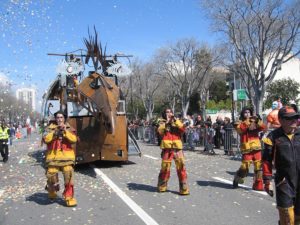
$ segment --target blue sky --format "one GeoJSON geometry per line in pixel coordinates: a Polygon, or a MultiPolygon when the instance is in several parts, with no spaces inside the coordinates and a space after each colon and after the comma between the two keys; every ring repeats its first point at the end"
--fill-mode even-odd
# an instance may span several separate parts
{"type": "Polygon", "coordinates": [[[65,53],[84,47],[83,38],[88,36],[88,26],[92,31],[94,24],[103,44],[107,44],[107,53],[113,53],[120,52],[133,55],[143,60],[149,60],[156,50],[168,44],[173,43],[182,38],[195,38],[200,42],[212,44],[216,41],[216,36],[210,32],[208,22],[201,11],[197,0],[109,0],[0,0],[0,72],[7,74],[16,86],[22,85],[27,86],[34,84],[37,88],[38,96],[42,95],[50,81],[56,77],[55,71],[58,61],[62,58],[47,56],[47,53],[65,53]]]}

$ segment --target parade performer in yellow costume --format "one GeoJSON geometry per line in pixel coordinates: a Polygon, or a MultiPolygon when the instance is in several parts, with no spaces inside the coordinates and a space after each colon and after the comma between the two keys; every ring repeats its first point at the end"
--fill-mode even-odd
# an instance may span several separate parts
{"type": "Polygon", "coordinates": [[[262,149],[261,144],[259,137],[259,132],[265,131],[266,127],[265,125],[259,117],[260,116],[253,116],[253,112],[251,108],[246,107],[242,109],[240,117],[241,121],[236,124],[236,129],[240,136],[240,148],[242,155],[242,163],[239,169],[236,173],[233,182],[233,187],[237,188],[239,183],[244,183],[244,177],[246,177],[249,171],[249,167],[253,161],[254,167],[253,190],[264,191],[263,184],[261,162],[262,157],[261,152],[262,149]]]}
{"type": "Polygon", "coordinates": [[[179,181],[179,193],[182,195],[189,195],[189,190],[187,182],[187,175],[184,160],[184,155],[182,150],[183,146],[181,139],[181,134],[186,130],[183,124],[180,120],[175,118],[173,113],[171,109],[165,109],[162,115],[163,119],[160,123],[159,128],[158,126],[158,131],[162,138],[160,146],[162,150],[161,156],[162,160],[161,168],[158,179],[158,192],[165,192],[167,189],[167,184],[170,177],[170,173],[171,163],[174,157],[177,173],[179,181]]]}
{"type": "Polygon", "coordinates": [[[60,171],[63,173],[65,188],[63,195],[67,206],[76,206],[77,203],[74,197],[74,171],[73,167],[75,163],[75,152],[71,145],[77,142],[77,137],[74,129],[70,127],[69,123],[65,123],[66,117],[63,111],[59,111],[54,114],[56,122],[51,124],[47,127],[43,136],[43,141],[47,144],[46,161],[46,169],[47,184],[46,189],[48,192],[48,197],[52,199],[56,198],[59,190],[59,186],[58,173],[60,171]]]}

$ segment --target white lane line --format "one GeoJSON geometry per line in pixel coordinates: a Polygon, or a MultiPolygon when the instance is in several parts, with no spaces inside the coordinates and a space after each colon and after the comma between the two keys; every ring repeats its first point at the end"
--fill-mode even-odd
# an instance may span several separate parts
{"type": "Polygon", "coordinates": [[[139,206],[129,197],[127,196],[125,192],[124,192],[110,179],[99,169],[98,168],[94,168],[94,170],[98,176],[99,175],[116,193],[132,210],[148,225],[158,225],[158,223],[151,217],[139,206]]]}
{"type": "MultiPolygon", "coordinates": [[[[251,188],[251,187],[244,185],[239,184],[239,187],[241,187],[251,192],[253,192],[267,196],[268,194],[266,192],[262,191],[256,191],[251,188]]],[[[227,180],[222,178],[216,177],[211,177],[214,179],[222,182],[227,184],[231,184],[232,186],[232,181],[227,180]]]]}
{"type": "Polygon", "coordinates": [[[142,155],[144,156],[155,160],[159,160],[160,159],[149,155],[144,154],[146,155],[142,155]]]}

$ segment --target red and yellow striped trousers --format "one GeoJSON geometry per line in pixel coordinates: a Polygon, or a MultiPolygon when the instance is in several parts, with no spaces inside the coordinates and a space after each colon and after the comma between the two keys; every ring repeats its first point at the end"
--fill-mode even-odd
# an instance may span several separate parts
{"type": "Polygon", "coordinates": [[[189,189],[187,183],[187,175],[184,160],[184,155],[182,150],[176,149],[163,149],[161,154],[162,160],[161,168],[158,179],[158,191],[161,192],[165,192],[167,189],[167,184],[170,177],[170,171],[172,160],[174,159],[176,166],[177,173],[179,181],[179,190],[180,194],[185,195],[189,194],[189,189]]]}

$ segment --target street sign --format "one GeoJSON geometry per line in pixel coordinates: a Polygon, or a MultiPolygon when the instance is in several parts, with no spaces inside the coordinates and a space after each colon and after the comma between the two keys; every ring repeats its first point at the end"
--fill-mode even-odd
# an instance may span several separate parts
{"type": "Polygon", "coordinates": [[[247,98],[246,90],[244,89],[238,89],[237,92],[237,99],[240,100],[246,100],[247,98]]]}
{"type": "Polygon", "coordinates": [[[244,100],[248,100],[248,97],[245,89],[235,89],[237,90],[233,90],[233,100],[235,101],[244,100]]]}
{"type": "Polygon", "coordinates": [[[216,109],[206,109],[206,114],[217,114],[218,110],[216,109]]]}

